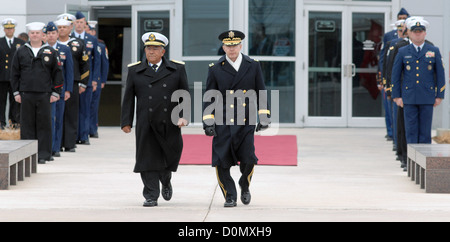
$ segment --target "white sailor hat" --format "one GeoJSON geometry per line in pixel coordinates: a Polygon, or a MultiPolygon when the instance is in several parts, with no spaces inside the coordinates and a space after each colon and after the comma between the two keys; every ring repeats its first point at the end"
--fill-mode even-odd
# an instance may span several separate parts
{"type": "Polygon", "coordinates": [[[87,22],[91,29],[94,29],[96,26],[98,22],[94,20],[89,20],[91,21],[87,21],[87,22]]]}
{"type": "Polygon", "coordinates": [[[60,19],[64,19],[68,21],[72,22],[76,20],[76,17],[73,15],[68,13],[64,13],[60,15],[56,18],[59,20],[60,19]]]}
{"type": "Polygon", "coordinates": [[[402,29],[403,25],[404,27],[405,21],[406,20],[397,20],[395,23],[396,28],[398,29],[402,29]]]}
{"type": "Polygon", "coordinates": [[[419,30],[426,31],[426,30],[429,26],[430,25],[428,21],[427,21],[422,17],[416,16],[412,16],[414,17],[409,18],[406,20],[407,28],[411,30],[412,31],[419,30]]]}
{"type": "Polygon", "coordinates": [[[28,30],[28,31],[32,31],[43,30],[43,29],[46,25],[45,23],[39,22],[30,22],[32,23],[28,23],[26,26],[28,30]]]}
{"type": "Polygon", "coordinates": [[[2,23],[2,24],[5,29],[11,28],[15,28],[15,27],[17,23],[15,19],[9,18],[7,18],[3,20],[2,23]]]}
{"type": "Polygon", "coordinates": [[[143,34],[141,38],[145,46],[151,46],[149,45],[158,46],[162,46],[164,47],[168,45],[169,43],[169,41],[166,36],[156,32],[148,32],[144,34],[143,34]]]}
{"type": "Polygon", "coordinates": [[[54,22],[55,25],[58,26],[70,26],[71,24],[71,22],[70,21],[63,18],[62,18],[60,19],[59,19],[55,21],[54,22]]]}

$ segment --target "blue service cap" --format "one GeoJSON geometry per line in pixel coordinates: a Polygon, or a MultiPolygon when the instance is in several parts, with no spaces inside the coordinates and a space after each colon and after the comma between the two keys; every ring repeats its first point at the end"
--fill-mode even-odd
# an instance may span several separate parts
{"type": "Polygon", "coordinates": [[[44,31],[43,32],[45,33],[53,31],[57,31],[57,28],[54,22],[52,21],[51,21],[44,27],[44,31]]]}
{"type": "Polygon", "coordinates": [[[397,15],[397,16],[402,15],[407,15],[407,17],[411,17],[410,16],[406,9],[405,8],[401,8],[401,9],[397,15]]]}
{"type": "Polygon", "coordinates": [[[77,20],[80,19],[85,18],[84,14],[82,12],[78,11],[77,12],[75,16],[77,20]]]}

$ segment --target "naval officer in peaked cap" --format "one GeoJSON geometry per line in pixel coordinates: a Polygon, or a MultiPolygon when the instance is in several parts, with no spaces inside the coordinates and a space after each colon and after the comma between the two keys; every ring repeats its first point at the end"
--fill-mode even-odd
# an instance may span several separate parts
{"type": "Polygon", "coordinates": [[[143,193],[145,200],[143,206],[150,207],[157,206],[160,192],[165,200],[170,200],[172,196],[172,187],[171,182],[172,172],[177,171],[183,147],[183,142],[181,134],[181,127],[186,126],[188,122],[188,118],[179,117],[173,124],[171,115],[178,103],[171,101],[173,93],[178,90],[184,90],[188,92],[188,82],[184,63],[176,61],[170,61],[164,56],[166,47],[169,43],[168,39],[162,34],[154,32],[144,33],[141,38],[144,44],[145,55],[141,61],[129,65],[129,69],[122,107],[121,129],[126,133],[130,133],[135,112],[135,97],[137,100],[136,119],[136,160],[134,172],[140,173],[144,186],[143,193]],[[160,181],[163,186],[160,190],[160,181]]]}
{"type": "Polygon", "coordinates": [[[266,99],[259,93],[266,90],[260,63],[241,53],[242,41],[245,37],[243,32],[235,30],[229,30],[222,33],[218,37],[226,54],[220,58],[218,62],[210,65],[206,86],[206,91],[204,99],[203,124],[206,135],[213,136],[212,147],[212,166],[215,167],[218,181],[225,200],[224,207],[235,207],[238,196],[235,183],[230,173],[230,168],[239,164],[241,175],[239,182],[241,190],[241,200],[243,204],[250,204],[251,196],[249,189],[255,166],[258,160],[255,154],[254,137],[254,132],[268,128],[270,113],[266,99]],[[258,112],[260,122],[256,125],[256,112],[258,112]],[[210,98],[207,93],[214,93],[210,98]],[[258,105],[258,110],[255,106],[254,100],[258,105]],[[225,101],[231,96],[230,102],[225,101]],[[217,101],[222,98],[223,102],[217,101]]]}
{"type": "Polygon", "coordinates": [[[14,101],[14,96],[11,90],[10,81],[10,72],[12,60],[14,55],[18,48],[19,48],[26,43],[19,38],[14,37],[15,28],[17,25],[17,21],[12,18],[7,18],[2,21],[2,25],[4,29],[5,35],[4,37],[0,38],[0,129],[4,128],[6,124],[6,119],[11,120],[11,124],[15,127],[19,126],[20,114],[20,105],[14,101]],[[9,112],[9,118],[5,117],[7,98],[9,93],[9,101],[10,105],[9,112]]]}
{"type": "Polygon", "coordinates": [[[422,143],[431,143],[431,133],[433,112],[433,108],[439,105],[444,97],[445,89],[445,76],[443,60],[438,47],[433,46],[425,41],[427,30],[430,25],[424,18],[415,18],[407,22],[408,34],[412,44],[400,48],[394,62],[392,73],[392,97],[398,106],[403,107],[406,137],[407,144],[422,143]],[[403,74],[403,81],[401,78],[403,74]]]}

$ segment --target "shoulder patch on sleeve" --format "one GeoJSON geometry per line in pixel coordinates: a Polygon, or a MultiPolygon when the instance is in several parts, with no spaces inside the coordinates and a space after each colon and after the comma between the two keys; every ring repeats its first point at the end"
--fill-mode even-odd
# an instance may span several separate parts
{"type": "Polygon", "coordinates": [[[137,61],[139,62],[132,63],[127,66],[130,67],[137,65],[141,63],[141,61],[137,61]]]}
{"type": "Polygon", "coordinates": [[[181,61],[174,60],[170,60],[173,62],[179,64],[185,65],[185,62],[181,61]]]}

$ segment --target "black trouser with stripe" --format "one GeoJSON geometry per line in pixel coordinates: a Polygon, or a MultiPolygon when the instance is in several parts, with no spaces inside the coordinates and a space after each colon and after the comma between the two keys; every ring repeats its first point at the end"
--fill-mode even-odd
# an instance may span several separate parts
{"type": "Polygon", "coordinates": [[[172,172],[168,170],[163,170],[165,171],[150,171],[140,172],[143,183],[144,184],[143,195],[146,200],[150,199],[152,200],[156,200],[159,198],[160,192],[160,186],[159,182],[161,181],[162,184],[166,186],[169,185],[172,176],[172,172]]]}
{"type": "MultiPolygon", "coordinates": [[[[237,192],[235,183],[230,173],[230,168],[232,167],[224,168],[216,165],[216,171],[218,182],[222,192],[225,199],[231,199],[237,202],[237,192]]],[[[253,175],[254,169],[255,164],[250,164],[240,163],[239,167],[242,174],[239,180],[239,185],[243,191],[249,191],[250,182],[253,175]]]]}

